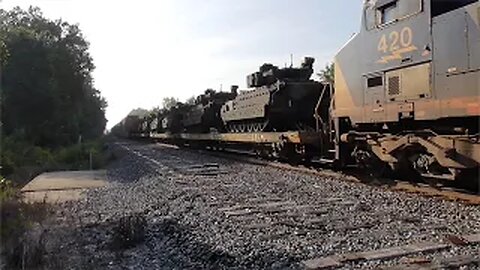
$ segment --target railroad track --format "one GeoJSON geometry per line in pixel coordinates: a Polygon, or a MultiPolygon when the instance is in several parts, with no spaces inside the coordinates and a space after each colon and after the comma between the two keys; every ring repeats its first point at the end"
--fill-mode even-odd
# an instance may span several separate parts
{"type": "MultiPolygon", "coordinates": [[[[415,183],[402,180],[396,180],[385,178],[372,177],[357,169],[353,169],[348,173],[341,173],[329,169],[314,167],[308,167],[301,165],[294,165],[277,161],[266,160],[258,157],[252,156],[252,153],[240,151],[234,151],[226,149],[222,151],[202,150],[194,150],[187,148],[190,151],[198,151],[202,153],[215,156],[253,164],[272,167],[284,170],[294,171],[319,176],[340,176],[342,180],[354,183],[368,185],[395,192],[403,192],[428,197],[432,197],[450,201],[454,201],[469,205],[480,205],[480,194],[468,190],[452,187],[440,182],[420,183],[415,183]]],[[[179,147],[177,146],[167,145],[170,147],[179,147]]]]}

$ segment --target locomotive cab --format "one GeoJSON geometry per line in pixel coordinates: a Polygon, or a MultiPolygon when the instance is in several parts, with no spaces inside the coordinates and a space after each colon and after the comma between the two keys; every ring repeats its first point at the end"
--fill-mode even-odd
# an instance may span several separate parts
{"type": "MultiPolygon", "coordinates": [[[[471,142],[472,135],[478,140],[480,108],[480,32],[479,28],[480,6],[478,0],[366,0],[364,4],[361,29],[335,56],[335,90],[332,112],[339,145],[343,134],[343,141],[362,140],[370,143],[361,147],[357,143],[354,148],[345,147],[337,147],[337,157],[351,155],[356,156],[355,151],[370,151],[369,155],[393,165],[398,164],[404,158],[412,159],[412,151],[415,156],[426,155],[428,160],[448,170],[454,169],[477,168],[480,161],[480,150],[478,142],[471,142]],[[447,155],[448,150],[462,155],[462,161],[447,155]],[[414,139],[421,143],[411,143],[414,139]],[[418,150],[411,150],[418,146],[418,150]]],[[[425,173],[431,164],[423,165],[422,169],[425,173]]]]}

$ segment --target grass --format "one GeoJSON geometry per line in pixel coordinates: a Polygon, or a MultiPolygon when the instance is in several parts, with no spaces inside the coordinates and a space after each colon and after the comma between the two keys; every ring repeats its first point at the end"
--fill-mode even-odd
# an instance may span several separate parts
{"type": "Polygon", "coordinates": [[[112,155],[105,146],[103,139],[81,143],[59,148],[51,149],[33,145],[16,137],[4,137],[1,143],[2,159],[1,175],[7,175],[8,180],[0,176],[0,269],[40,269],[50,262],[45,261],[46,248],[45,243],[46,232],[43,228],[49,212],[49,205],[45,203],[27,203],[22,200],[19,188],[39,174],[47,171],[101,169],[112,159],[112,155]]]}

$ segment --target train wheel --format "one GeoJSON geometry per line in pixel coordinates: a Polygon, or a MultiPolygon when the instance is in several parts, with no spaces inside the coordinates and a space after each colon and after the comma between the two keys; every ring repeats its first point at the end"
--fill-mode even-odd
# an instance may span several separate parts
{"type": "Polygon", "coordinates": [[[476,194],[480,194],[480,172],[476,169],[464,169],[460,170],[456,170],[454,173],[455,177],[455,185],[458,187],[469,190],[476,193],[476,194]]]}
{"type": "Polygon", "coordinates": [[[386,177],[388,177],[391,173],[391,169],[388,163],[382,161],[378,159],[374,160],[373,159],[369,165],[368,163],[367,169],[370,175],[377,178],[386,177]]]}
{"type": "Polygon", "coordinates": [[[370,176],[378,178],[379,177],[384,177],[388,176],[391,172],[389,164],[380,160],[374,153],[365,149],[359,148],[355,148],[352,154],[354,156],[356,164],[361,168],[365,170],[370,176]]]}
{"type": "Polygon", "coordinates": [[[407,158],[401,157],[402,158],[398,158],[398,162],[390,165],[393,169],[393,177],[396,178],[401,179],[412,182],[425,182],[423,176],[422,178],[421,172],[419,172],[407,158]]]}

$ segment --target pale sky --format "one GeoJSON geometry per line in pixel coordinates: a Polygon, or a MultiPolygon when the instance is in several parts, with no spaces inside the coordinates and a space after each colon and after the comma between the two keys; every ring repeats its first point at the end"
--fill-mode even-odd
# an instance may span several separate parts
{"type": "Polygon", "coordinates": [[[162,98],[173,96],[183,101],[191,96],[200,94],[207,88],[219,89],[221,84],[226,92],[233,83],[245,89],[246,75],[256,71],[261,64],[268,62],[281,66],[290,63],[290,54],[294,55],[294,65],[298,65],[304,56],[316,57],[315,72],[331,61],[336,52],[360,27],[360,21],[362,0],[159,0],[155,1],[59,0],[0,0],[0,8],[9,10],[16,5],[26,9],[31,5],[40,7],[46,17],[50,19],[61,18],[70,23],[78,23],[85,37],[90,43],[90,52],[96,68],[93,74],[95,86],[108,101],[107,116],[109,129],[135,108],[150,109],[161,104],[162,98]]]}

